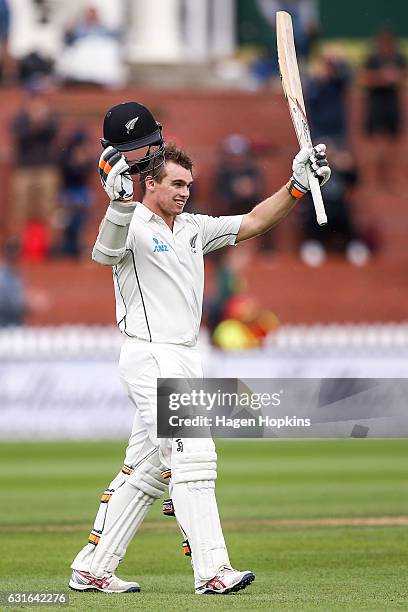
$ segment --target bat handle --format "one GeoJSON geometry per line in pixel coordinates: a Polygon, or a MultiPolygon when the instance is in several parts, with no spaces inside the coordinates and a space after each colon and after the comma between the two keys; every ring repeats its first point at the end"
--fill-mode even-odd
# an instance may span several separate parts
{"type": "Polygon", "coordinates": [[[310,189],[316,213],[317,221],[320,226],[327,224],[327,218],[321,193],[320,186],[318,179],[315,177],[311,168],[307,166],[307,173],[309,181],[310,189]]]}

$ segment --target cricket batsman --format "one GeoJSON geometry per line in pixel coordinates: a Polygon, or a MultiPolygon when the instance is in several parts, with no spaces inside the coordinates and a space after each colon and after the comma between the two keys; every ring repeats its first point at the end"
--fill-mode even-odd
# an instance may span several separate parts
{"type": "Polygon", "coordinates": [[[116,302],[117,324],[124,337],[119,364],[120,377],[135,408],[135,415],[123,467],[104,492],[88,542],[71,563],[72,575],[68,586],[77,591],[100,591],[108,593],[139,592],[138,582],[126,582],[115,575],[117,567],[153,502],[162,496],[168,485],[176,519],[185,538],[184,548],[191,556],[196,594],[228,594],[245,588],[256,578],[251,571],[238,571],[232,567],[221,527],[216,498],[217,457],[213,439],[157,439],[157,417],[156,392],[157,378],[199,378],[203,376],[199,353],[196,345],[200,326],[204,285],[204,255],[214,250],[255,237],[267,231],[281,221],[309,189],[306,165],[310,166],[322,185],[331,177],[324,145],[301,149],[294,159],[292,176],[286,185],[243,215],[215,217],[184,212],[193,180],[193,163],[187,153],[173,145],[165,146],[161,127],[147,108],[137,102],[126,102],[111,108],[105,116],[102,142],[104,149],[99,162],[100,179],[110,201],[91,255],[96,262],[112,267],[116,302]],[[141,203],[133,200],[133,179],[136,175],[140,180],[143,195],[141,203]]]}

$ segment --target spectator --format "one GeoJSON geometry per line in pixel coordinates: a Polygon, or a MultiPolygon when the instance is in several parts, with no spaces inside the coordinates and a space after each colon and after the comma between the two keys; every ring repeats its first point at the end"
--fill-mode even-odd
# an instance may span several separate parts
{"type": "Polygon", "coordinates": [[[236,351],[259,348],[264,345],[268,335],[275,331],[279,325],[279,321],[273,312],[264,308],[251,296],[244,294],[239,294],[230,298],[226,303],[224,308],[223,319],[216,327],[212,335],[212,340],[215,346],[225,351],[236,351]]]}
{"type": "Polygon", "coordinates": [[[33,89],[44,88],[52,85],[54,72],[54,63],[55,62],[38,51],[32,51],[18,61],[18,78],[20,82],[24,87],[33,89]]]}
{"type": "Polygon", "coordinates": [[[56,68],[59,75],[66,83],[89,84],[117,87],[126,84],[126,72],[122,54],[122,48],[120,38],[117,32],[103,24],[95,7],[90,6],[86,8],[82,18],[66,32],[65,37],[66,47],[59,60],[56,68]]]}
{"type": "Polygon", "coordinates": [[[56,18],[57,14],[57,8],[61,3],[44,0],[10,0],[10,4],[13,26],[12,31],[13,51],[16,55],[17,77],[23,87],[49,87],[54,85],[54,58],[58,51],[59,25],[56,18]]]}
{"type": "Polygon", "coordinates": [[[82,247],[82,235],[87,219],[88,212],[92,199],[92,190],[90,184],[90,177],[94,168],[94,155],[90,147],[87,133],[81,130],[77,130],[70,137],[63,150],[60,161],[63,213],[63,229],[62,242],[58,251],[62,254],[77,258],[81,255],[82,247]]]}
{"type": "Polygon", "coordinates": [[[65,34],[65,43],[69,46],[73,44],[80,39],[92,36],[110,37],[115,35],[113,31],[101,22],[97,9],[93,5],[86,8],[82,17],[78,22],[74,24],[72,28],[67,30],[65,34]]]}
{"type": "MultiPolygon", "coordinates": [[[[252,209],[254,202],[259,202],[265,197],[265,180],[262,172],[256,161],[249,139],[239,134],[233,134],[225,138],[221,146],[221,156],[215,179],[215,186],[220,206],[217,214],[229,215],[246,214],[252,209]]],[[[271,242],[268,234],[266,244],[261,236],[260,243],[265,246],[271,242]]]]}
{"type": "Polygon", "coordinates": [[[324,142],[328,138],[334,141],[343,146],[347,140],[347,119],[346,99],[348,88],[351,78],[351,70],[340,49],[332,47],[326,49],[321,52],[312,66],[311,73],[305,88],[305,100],[312,134],[315,142],[324,142]]]}
{"type": "Polygon", "coordinates": [[[60,124],[57,115],[41,92],[30,92],[25,99],[25,103],[14,118],[12,125],[12,132],[14,139],[15,161],[16,165],[13,177],[14,189],[13,207],[10,214],[13,234],[21,236],[25,226],[30,219],[35,219],[50,231],[53,215],[55,211],[58,183],[58,173],[56,167],[57,156],[55,150],[55,142],[60,124]]]}
{"type": "Polygon", "coordinates": [[[353,157],[348,150],[330,143],[329,150],[332,172],[330,181],[321,189],[329,222],[326,226],[321,227],[317,226],[314,208],[310,195],[305,196],[305,201],[299,209],[299,213],[303,232],[303,239],[300,254],[305,263],[312,266],[317,266],[324,262],[327,251],[344,253],[349,261],[355,265],[363,265],[368,261],[370,254],[368,247],[363,241],[355,223],[350,203],[350,196],[351,192],[358,182],[358,175],[353,157]]]}
{"type": "Polygon", "coordinates": [[[272,79],[279,75],[279,68],[277,58],[277,52],[276,47],[269,48],[271,47],[263,47],[259,55],[249,64],[249,73],[248,88],[256,90],[262,87],[270,85],[272,79]]]}
{"type": "Polygon", "coordinates": [[[10,242],[3,245],[0,261],[0,327],[19,325],[23,324],[26,307],[26,299],[23,281],[16,265],[19,252],[17,242],[10,242]]]}
{"type": "Polygon", "coordinates": [[[247,213],[252,207],[254,202],[263,200],[265,189],[264,178],[255,160],[249,139],[239,134],[233,134],[225,138],[221,146],[221,157],[216,176],[216,191],[220,199],[221,208],[218,212],[226,215],[247,213]]]}
{"type": "Polygon", "coordinates": [[[400,169],[395,166],[399,157],[397,149],[403,126],[403,113],[401,99],[401,92],[406,76],[406,61],[399,48],[394,36],[389,31],[383,31],[376,37],[374,49],[366,59],[361,76],[361,80],[366,92],[365,100],[364,119],[365,131],[372,144],[372,181],[381,182],[381,186],[391,186],[395,177],[390,174],[397,174],[400,169]]]}

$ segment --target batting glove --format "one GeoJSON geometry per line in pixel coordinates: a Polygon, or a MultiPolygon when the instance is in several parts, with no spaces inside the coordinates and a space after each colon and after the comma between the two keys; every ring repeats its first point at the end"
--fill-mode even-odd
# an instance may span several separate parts
{"type": "Polygon", "coordinates": [[[128,201],[133,199],[133,183],[129,173],[128,174],[129,167],[124,158],[115,147],[109,146],[103,151],[99,161],[99,172],[102,185],[108,196],[111,201],[115,200],[128,201]]]}
{"type": "Polygon", "coordinates": [[[287,186],[289,193],[296,198],[300,198],[310,189],[308,176],[306,168],[308,163],[311,168],[314,175],[319,181],[321,186],[325,184],[330,178],[331,172],[326,156],[326,144],[318,144],[313,149],[306,147],[302,148],[294,158],[292,166],[293,174],[287,186]]]}

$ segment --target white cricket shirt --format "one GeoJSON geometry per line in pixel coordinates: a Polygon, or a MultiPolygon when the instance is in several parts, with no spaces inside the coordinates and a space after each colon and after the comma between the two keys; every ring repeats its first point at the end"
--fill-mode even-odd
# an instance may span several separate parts
{"type": "Polygon", "coordinates": [[[183,213],[175,217],[173,233],[163,219],[141,204],[137,204],[129,229],[124,258],[113,269],[116,303],[116,313],[118,326],[123,334],[150,342],[169,343],[194,346],[197,341],[201,319],[204,284],[204,255],[223,246],[234,244],[244,215],[214,217],[206,215],[183,213]]]}

